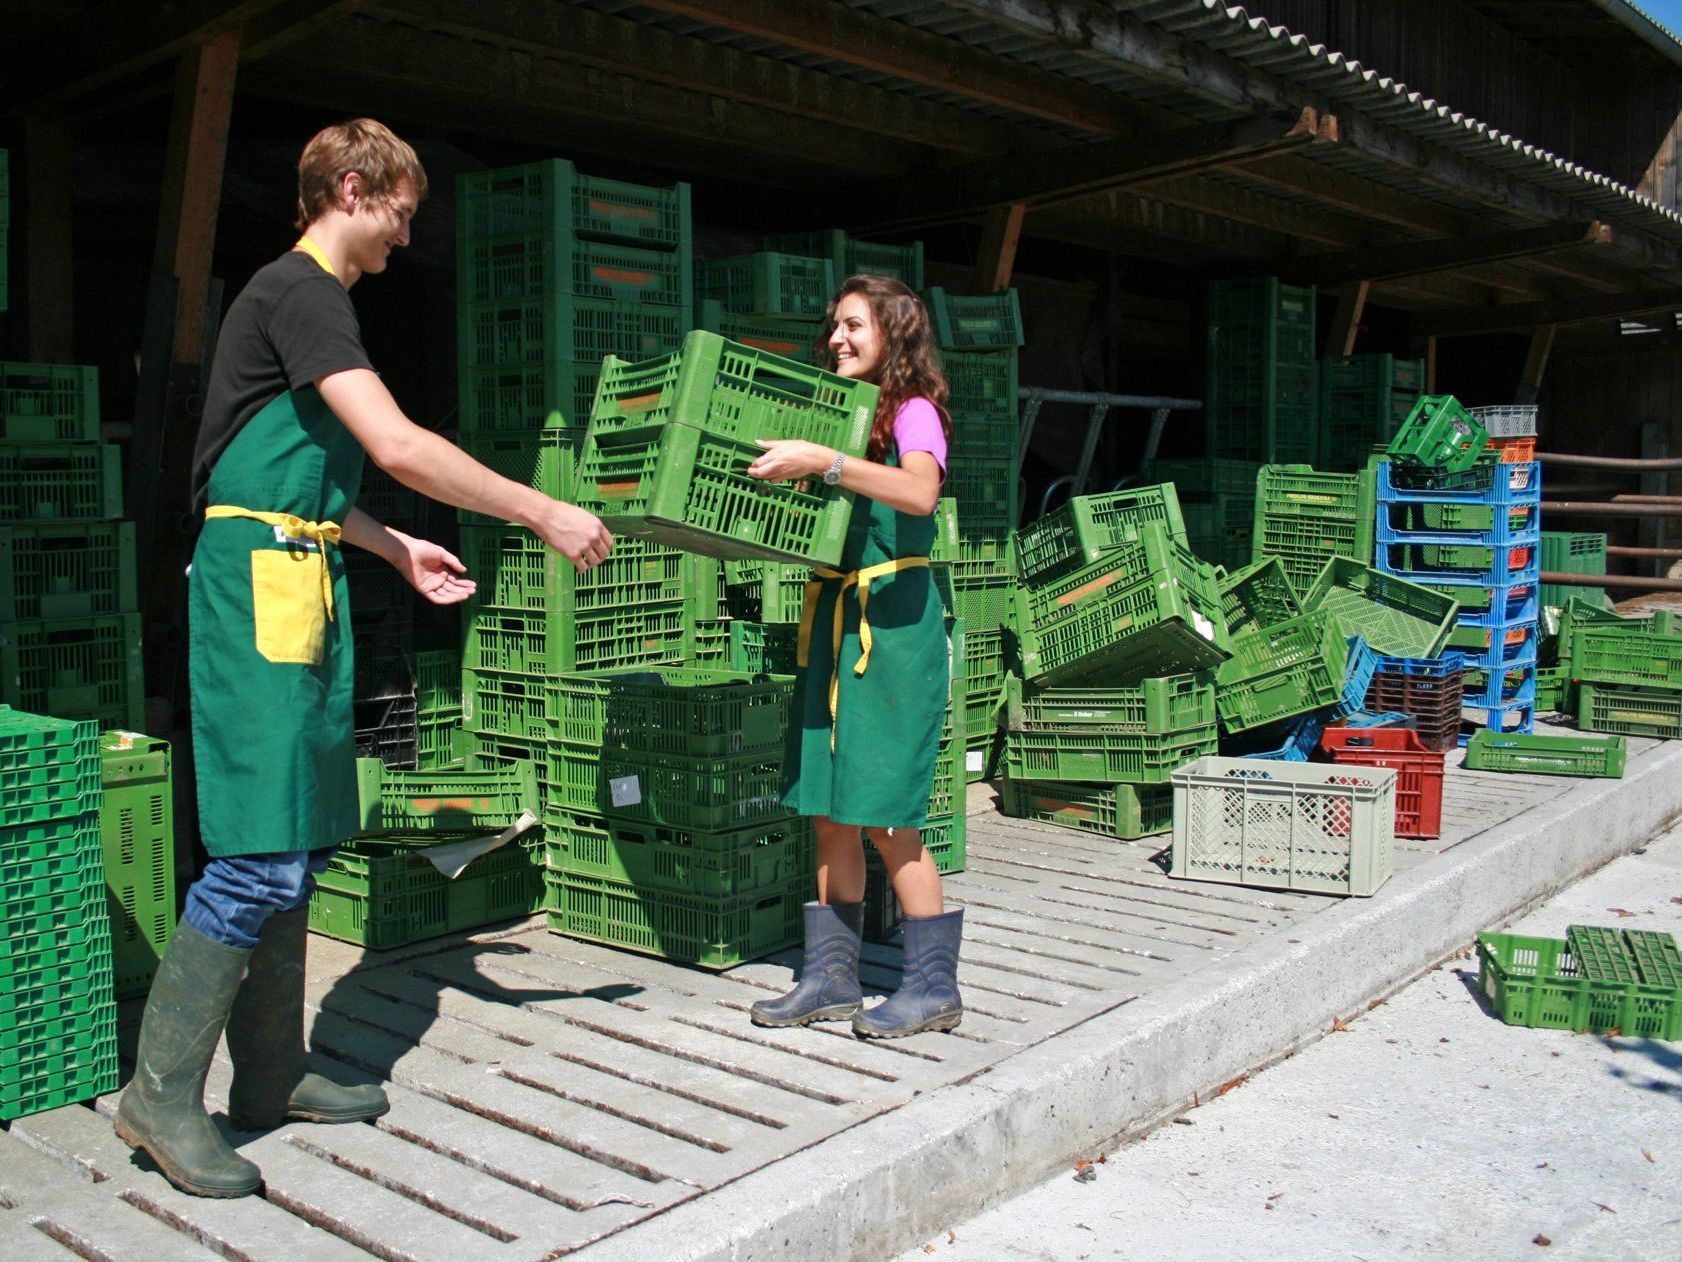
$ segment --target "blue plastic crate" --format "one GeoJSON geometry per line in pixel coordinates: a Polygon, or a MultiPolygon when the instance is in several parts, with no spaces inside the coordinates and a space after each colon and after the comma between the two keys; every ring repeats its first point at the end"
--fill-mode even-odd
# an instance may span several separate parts
{"type": "Polygon", "coordinates": [[[1458,744],[1463,747],[1468,743],[1470,733],[1464,729],[1468,727],[1472,729],[1485,728],[1496,732],[1525,734],[1533,731],[1535,718],[1534,702],[1520,702],[1494,706],[1480,706],[1463,703],[1462,712],[1463,731],[1458,739],[1458,744]]]}
{"type": "Polygon", "coordinates": [[[1331,709],[1332,718],[1340,719],[1361,709],[1378,667],[1378,657],[1363,636],[1348,637],[1349,654],[1346,661],[1344,689],[1340,700],[1331,709]]]}
{"type": "Polygon", "coordinates": [[[1431,658],[1410,658],[1384,655],[1378,658],[1377,669],[1381,671],[1402,673],[1410,676],[1442,679],[1465,668],[1464,656],[1457,651],[1450,651],[1431,658]]]}
{"type": "Polygon", "coordinates": [[[1533,657],[1525,662],[1505,666],[1497,671],[1491,672],[1480,686],[1474,688],[1470,680],[1463,685],[1462,706],[1483,709],[1499,709],[1515,706],[1535,707],[1537,685],[1535,661],[1533,657]]]}
{"type": "Polygon", "coordinates": [[[1395,727],[1416,728],[1418,722],[1414,716],[1394,711],[1377,713],[1360,710],[1340,718],[1338,726],[1349,728],[1378,728],[1395,727]]]}
{"type": "Polygon", "coordinates": [[[1509,669],[1538,657],[1538,629],[1535,624],[1521,624],[1513,627],[1488,629],[1488,641],[1480,646],[1457,644],[1453,647],[1462,657],[1465,670],[1509,669]],[[1526,634],[1517,635],[1520,630],[1526,634]]]}
{"type": "MultiPolygon", "coordinates": [[[[1511,627],[1519,624],[1536,622],[1539,616],[1540,604],[1538,584],[1522,583],[1488,590],[1468,583],[1464,589],[1468,595],[1456,620],[1457,627],[1511,627]],[[1473,593],[1488,592],[1488,605],[1474,606],[1482,611],[1470,613],[1464,612],[1473,593]]],[[[1449,591],[1449,585],[1435,585],[1438,590],[1449,591]]]]}
{"type": "Polygon", "coordinates": [[[1306,762],[1317,745],[1326,721],[1321,714],[1310,713],[1257,731],[1245,733],[1230,754],[1242,758],[1297,762],[1306,762]]]}
{"type": "Polygon", "coordinates": [[[1539,544],[1503,546],[1381,542],[1376,549],[1376,568],[1383,572],[1428,586],[1457,585],[1511,589],[1540,582],[1539,544]],[[1466,549],[1490,554],[1475,560],[1470,557],[1434,554],[1425,550],[1436,547],[1466,549]]]}
{"type": "Polygon", "coordinates": [[[1436,474],[1400,471],[1392,461],[1380,461],[1376,467],[1376,487],[1378,502],[1385,503],[1400,500],[1424,504],[1450,503],[1515,507],[1539,503],[1541,498],[1541,465],[1535,462],[1479,465],[1460,474],[1436,474]]]}
{"type": "Polygon", "coordinates": [[[1450,544],[1488,546],[1541,545],[1541,514],[1533,507],[1526,509],[1523,523],[1515,526],[1510,508],[1492,512],[1492,527],[1486,530],[1456,529],[1407,524],[1409,518],[1425,518],[1426,514],[1405,511],[1410,509],[1443,508],[1436,501],[1417,501],[1404,494],[1381,504],[1376,519],[1376,540],[1380,545],[1394,543],[1450,544]]]}

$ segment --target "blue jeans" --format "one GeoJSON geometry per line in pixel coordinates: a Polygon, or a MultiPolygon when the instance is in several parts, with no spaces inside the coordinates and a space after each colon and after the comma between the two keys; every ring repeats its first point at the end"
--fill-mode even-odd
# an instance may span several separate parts
{"type": "Polygon", "coordinates": [[[319,850],[213,858],[189,890],[182,918],[205,936],[224,945],[244,949],[254,949],[268,917],[277,912],[290,912],[305,907],[315,887],[314,876],[325,870],[336,849],[332,847],[319,850]]]}

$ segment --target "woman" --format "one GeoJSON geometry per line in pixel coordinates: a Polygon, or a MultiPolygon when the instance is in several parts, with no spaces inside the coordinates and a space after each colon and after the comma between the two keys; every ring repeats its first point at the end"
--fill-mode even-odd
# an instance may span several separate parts
{"type": "Polygon", "coordinates": [[[939,875],[921,839],[952,671],[943,606],[927,565],[951,428],[928,314],[916,293],[895,279],[857,275],[845,281],[829,308],[828,366],[840,375],[877,384],[881,390],[866,459],[849,458],[831,448],[803,440],[768,441],[748,472],[763,479],[787,480],[818,476],[857,495],[839,570],[817,569],[804,612],[801,661],[785,756],[783,802],[814,821],[817,839],[817,901],[805,905],[805,959],[798,987],[778,999],[755,1002],[750,1015],[755,1024],[780,1027],[851,1018],[855,1035],[895,1037],[957,1027],[963,1010],[955,978],[963,911],[945,911],[939,875]],[[866,873],[861,831],[881,854],[904,916],[904,971],[900,989],[880,1006],[863,1011],[858,969],[866,873]],[[861,644],[861,590],[868,636],[861,644]]]}

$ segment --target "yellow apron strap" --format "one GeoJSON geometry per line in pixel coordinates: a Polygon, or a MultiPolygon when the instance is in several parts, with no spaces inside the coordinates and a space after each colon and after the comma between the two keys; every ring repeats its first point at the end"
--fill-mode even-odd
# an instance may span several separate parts
{"type": "MultiPolygon", "coordinates": [[[[255,520],[281,529],[290,538],[307,538],[321,545],[338,545],[342,536],[342,528],[332,521],[316,522],[307,520],[291,514],[256,511],[228,505],[211,505],[206,510],[206,519],[242,518],[255,520]]],[[[329,620],[334,618],[331,571],[324,563],[322,570],[322,585],[325,609],[329,620]]]]}
{"type": "Polygon", "coordinates": [[[920,556],[899,558],[850,572],[844,572],[815,566],[814,577],[805,587],[797,649],[797,666],[807,667],[817,599],[823,582],[840,579],[842,586],[835,603],[832,632],[832,673],[828,691],[828,701],[831,720],[831,748],[835,743],[835,725],[838,712],[838,666],[844,634],[844,595],[847,588],[858,585],[860,605],[860,657],[854,668],[855,675],[863,676],[867,668],[873,640],[867,617],[868,598],[871,580],[903,570],[929,566],[929,557],[920,556]]]}
{"type": "Polygon", "coordinates": [[[306,253],[328,274],[337,278],[335,270],[321,247],[306,236],[302,236],[294,246],[294,250],[306,253]]]}

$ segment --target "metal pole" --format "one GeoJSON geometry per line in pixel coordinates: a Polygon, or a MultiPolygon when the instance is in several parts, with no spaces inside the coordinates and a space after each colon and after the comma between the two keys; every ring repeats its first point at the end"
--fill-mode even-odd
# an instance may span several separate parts
{"type": "Polygon", "coordinates": [[[1552,585],[1617,588],[1630,590],[1682,592],[1682,578],[1675,579],[1643,576],[1625,576],[1589,575],[1570,573],[1545,571],[1540,574],[1540,582],[1552,585]]]}
{"type": "Polygon", "coordinates": [[[1682,559],[1682,548],[1659,548],[1620,546],[1608,546],[1606,552],[1608,556],[1661,559],[1682,559]]]}
{"type": "Polygon", "coordinates": [[[1563,466],[1622,470],[1632,472],[1655,472],[1682,471],[1682,458],[1621,458],[1538,452],[1535,458],[1543,463],[1563,466]]]}
{"type": "Polygon", "coordinates": [[[1545,519],[1548,514],[1572,516],[1655,517],[1682,517],[1682,500],[1666,503],[1615,503],[1588,501],[1543,501],[1541,508],[1545,519]]]}

